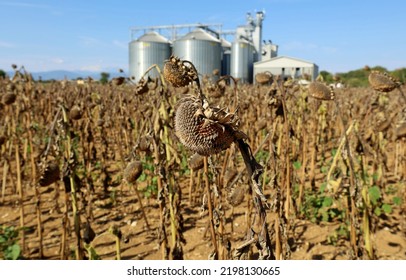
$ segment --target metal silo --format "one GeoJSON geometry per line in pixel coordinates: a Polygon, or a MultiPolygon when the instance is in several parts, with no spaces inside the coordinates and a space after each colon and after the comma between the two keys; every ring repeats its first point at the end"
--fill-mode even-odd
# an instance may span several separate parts
{"type": "Polygon", "coordinates": [[[255,54],[255,49],[254,45],[250,42],[241,38],[233,42],[232,46],[231,57],[231,75],[235,78],[239,78],[241,82],[246,83],[251,83],[253,79],[253,65],[255,54]]]}
{"type": "Polygon", "coordinates": [[[226,40],[225,39],[221,39],[222,52],[221,61],[221,75],[230,75],[231,61],[231,48],[232,44],[226,40]]]}
{"type": "Polygon", "coordinates": [[[213,70],[217,69],[217,70],[221,71],[221,44],[220,40],[215,37],[204,30],[199,28],[190,32],[184,36],[179,39],[174,41],[173,46],[173,54],[183,60],[187,60],[193,63],[197,70],[200,75],[203,76],[208,75],[206,76],[212,77],[213,70]]]}
{"type": "MultiPolygon", "coordinates": [[[[138,81],[145,72],[151,65],[156,64],[162,69],[163,68],[164,60],[168,59],[171,53],[170,43],[169,40],[164,37],[156,32],[148,32],[141,36],[136,40],[131,41],[129,44],[129,71],[130,77],[134,77],[138,81]]],[[[158,73],[154,70],[148,73],[152,77],[157,77],[158,73]]]]}

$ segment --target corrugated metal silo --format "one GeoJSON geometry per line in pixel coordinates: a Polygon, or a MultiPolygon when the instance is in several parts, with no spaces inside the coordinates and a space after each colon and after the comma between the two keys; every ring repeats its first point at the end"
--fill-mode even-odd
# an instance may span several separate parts
{"type": "Polygon", "coordinates": [[[231,48],[232,44],[226,40],[225,39],[221,39],[222,52],[221,61],[221,75],[230,75],[231,69],[231,48]]]}
{"type": "Polygon", "coordinates": [[[227,50],[223,52],[222,61],[222,70],[221,72],[223,76],[226,75],[230,75],[231,73],[231,50],[227,50]]]}
{"type": "Polygon", "coordinates": [[[251,83],[253,80],[253,65],[255,54],[255,49],[254,45],[250,42],[241,38],[232,43],[231,60],[231,75],[235,78],[239,78],[241,82],[246,83],[251,83]]]}
{"type": "Polygon", "coordinates": [[[221,44],[220,40],[215,37],[204,30],[199,28],[190,32],[184,36],[179,39],[174,41],[173,46],[173,54],[183,60],[187,60],[193,63],[197,70],[200,75],[212,77],[213,70],[221,70],[221,44]]]}
{"type": "MultiPolygon", "coordinates": [[[[134,40],[129,43],[129,71],[130,77],[134,77],[138,81],[145,72],[151,65],[156,64],[162,69],[163,69],[164,60],[168,59],[171,53],[171,49],[169,40],[164,37],[156,32],[148,32],[141,36],[136,40],[134,40]]],[[[152,77],[157,77],[158,73],[153,70],[148,74],[152,77]]]]}

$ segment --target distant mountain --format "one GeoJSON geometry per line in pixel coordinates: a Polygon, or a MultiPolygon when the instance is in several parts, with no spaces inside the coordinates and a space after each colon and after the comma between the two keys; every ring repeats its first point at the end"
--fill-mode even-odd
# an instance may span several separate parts
{"type": "MultiPolygon", "coordinates": [[[[103,71],[99,72],[83,71],[73,71],[59,70],[55,70],[53,71],[35,72],[31,72],[32,77],[37,81],[40,79],[43,81],[50,80],[65,80],[63,79],[74,80],[80,78],[87,79],[85,78],[91,77],[92,79],[99,80],[101,77],[101,73],[102,72],[106,72],[110,74],[110,75],[109,79],[121,76],[123,76],[123,74],[116,72],[112,73],[114,72],[103,71]]],[[[11,77],[13,77],[14,73],[15,72],[8,72],[7,74],[11,77]]]]}
{"type": "Polygon", "coordinates": [[[34,79],[37,80],[41,79],[42,80],[52,80],[50,79],[61,80],[66,79],[71,80],[79,78],[79,77],[84,78],[88,77],[97,78],[95,75],[101,76],[100,75],[100,74],[91,73],[91,72],[86,73],[80,72],[76,72],[61,70],[56,70],[54,71],[40,72],[32,73],[34,79]]]}

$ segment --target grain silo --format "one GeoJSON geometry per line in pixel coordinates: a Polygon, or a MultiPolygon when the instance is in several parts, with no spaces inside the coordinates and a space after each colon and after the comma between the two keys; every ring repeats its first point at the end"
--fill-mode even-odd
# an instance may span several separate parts
{"type": "MultiPolygon", "coordinates": [[[[151,65],[156,64],[162,69],[163,68],[164,60],[168,59],[171,53],[171,49],[169,40],[156,32],[148,32],[141,36],[136,40],[131,41],[129,44],[129,71],[130,77],[134,77],[138,81],[145,72],[151,65]]],[[[157,77],[158,73],[154,70],[149,72],[149,76],[153,77],[157,77]]]]}
{"type": "Polygon", "coordinates": [[[200,28],[197,28],[179,39],[175,40],[173,44],[173,54],[183,60],[187,60],[192,62],[201,76],[206,76],[212,77],[213,70],[221,70],[221,41],[206,31],[200,28]]]}
{"type": "Polygon", "coordinates": [[[224,39],[221,39],[222,52],[221,55],[221,75],[230,75],[231,69],[231,48],[232,44],[228,41],[224,39]]]}
{"type": "Polygon", "coordinates": [[[231,76],[239,79],[243,83],[251,83],[253,78],[253,66],[255,54],[256,54],[254,45],[249,41],[243,38],[239,38],[232,44],[231,59],[231,76]]]}

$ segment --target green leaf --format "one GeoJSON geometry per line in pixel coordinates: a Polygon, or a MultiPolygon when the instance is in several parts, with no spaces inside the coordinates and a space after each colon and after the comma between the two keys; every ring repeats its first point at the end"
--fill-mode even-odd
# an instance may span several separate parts
{"type": "Polygon", "coordinates": [[[322,174],[323,173],[327,173],[328,171],[328,167],[326,166],[322,166],[321,169],[322,174]]]}
{"type": "Polygon", "coordinates": [[[325,207],[329,207],[333,204],[333,200],[332,197],[325,197],[323,200],[322,206],[325,207]]]}
{"type": "Polygon", "coordinates": [[[154,176],[151,181],[153,185],[154,183],[156,186],[158,179],[158,177],[156,176],[154,176]]]}
{"type": "Polygon", "coordinates": [[[340,225],[339,230],[338,228],[337,232],[340,236],[344,236],[344,237],[348,236],[349,230],[348,232],[348,228],[344,227],[346,226],[340,225]]]}
{"type": "Polygon", "coordinates": [[[320,186],[320,193],[323,193],[327,186],[327,182],[323,182],[320,186]]]}
{"type": "Polygon", "coordinates": [[[328,212],[330,217],[333,218],[334,218],[338,216],[339,212],[337,209],[330,209],[328,212]]]}
{"type": "Polygon", "coordinates": [[[258,162],[262,161],[266,161],[267,157],[268,159],[269,153],[269,152],[261,150],[261,151],[258,152],[255,157],[258,162]]]}
{"type": "Polygon", "coordinates": [[[381,209],[379,208],[375,208],[374,212],[376,216],[380,216],[382,213],[381,209]]]}
{"type": "Polygon", "coordinates": [[[329,221],[329,216],[327,212],[324,211],[320,214],[322,214],[322,221],[327,222],[329,221]]]}
{"type": "Polygon", "coordinates": [[[294,185],[293,189],[295,194],[299,193],[300,186],[298,184],[294,184],[294,185]]]}
{"type": "Polygon", "coordinates": [[[382,207],[381,207],[385,214],[390,214],[392,211],[392,207],[388,204],[383,204],[382,207]]]}
{"type": "Polygon", "coordinates": [[[379,174],[378,173],[374,173],[372,176],[374,182],[376,182],[379,178],[379,174]]]}
{"type": "Polygon", "coordinates": [[[100,256],[98,255],[96,251],[92,246],[85,244],[85,249],[87,250],[89,257],[88,255],[89,260],[100,260],[100,256]]]}
{"type": "Polygon", "coordinates": [[[152,172],[154,171],[154,165],[153,164],[145,163],[144,162],[143,167],[145,170],[148,170],[152,172]]]}
{"type": "Polygon", "coordinates": [[[395,196],[397,197],[393,197],[392,201],[394,202],[392,203],[398,206],[400,206],[402,203],[402,198],[395,196]]]}
{"type": "Polygon", "coordinates": [[[146,180],[147,176],[144,172],[143,172],[137,180],[139,182],[144,182],[146,180]]]}
{"type": "Polygon", "coordinates": [[[295,170],[299,170],[300,169],[302,165],[300,161],[295,161],[293,164],[293,166],[295,170]]]}
{"type": "Polygon", "coordinates": [[[143,194],[146,198],[150,198],[151,196],[151,192],[149,190],[145,190],[143,193],[143,194]]]}
{"type": "Polygon", "coordinates": [[[381,196],[380,190],[378,186],[371,186],[368,191],[369,197],[373,205],[376,205],[381,196]]]}
{"type": "Polygon", "coordinates": [[[10,246],[6,249],[5,256],[5,258],[9,260],[17,260],[19,258],[21,251],[21,249],[19,245],[18,244],[14,244],[10,246]]]}

